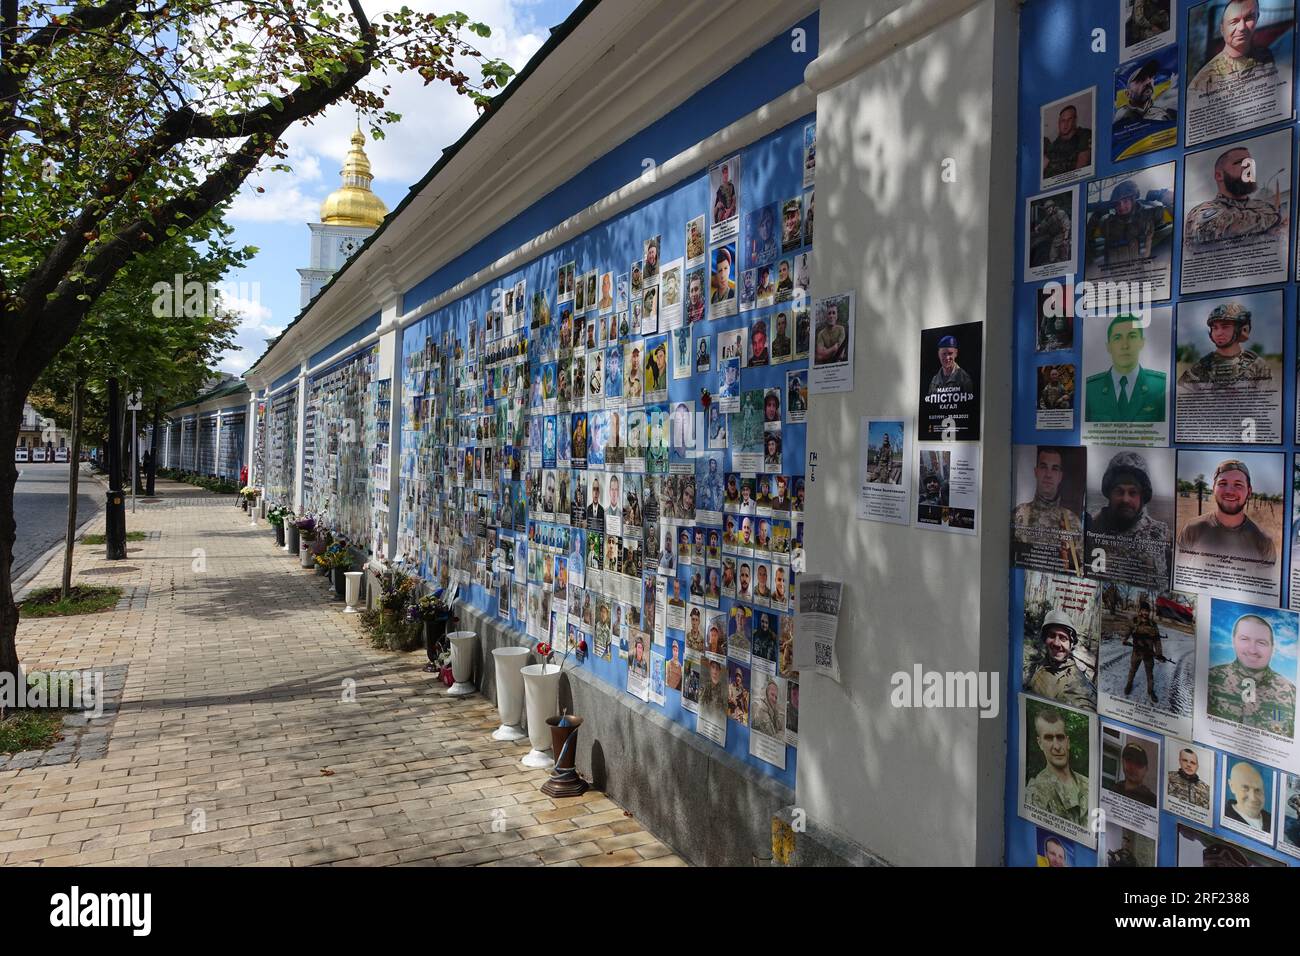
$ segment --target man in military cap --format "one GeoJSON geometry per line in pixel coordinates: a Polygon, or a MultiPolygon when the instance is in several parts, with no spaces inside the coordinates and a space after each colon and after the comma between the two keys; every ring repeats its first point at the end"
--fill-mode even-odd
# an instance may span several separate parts
{"type": "Polygon", "coordinates": [[[1253,492],[1249,468],[1243,461],[1228,458],[1216,467],[1213,486],[1215,509],[1190,520],[1178,536],[1178,549],[1215,556],[1226,556],[1270,563],[1277,562],[1277,552],[1273,541],[1245,512],[1253,492]]]}
{"type": "Polygon", "coordinates": [[[1154,93],[1155,84],[1160,70],[1159,62],[1152,57],[1135,68],[1126,81],[1126,105],[1116,112],[1115,124],[1139,122],[1150,123],[1170,123],[1176,121],[1178,101],[1176,87],[1172,82],[1158,98],[1154,93]]]}
{"type": "Polygon", "coordinates": [[[1296,699],[1295,684],[1269,667],[1274,649],[1273,627],[1264,617],[1246,613],[1235,622],[1232,634],[1235,661],[1209,668],[1207,680],[1207,711],[1209,715],[1290,738],[1294,735],[1294,719],[1296,699]]]}
{"type": "Polygon", "coordinates": [[[1025,789],[1025,803],[1077,826],[1086,826],[1088,822],[1089,800],[1089,782],[1087,777],[1072,770],[1070,766],[1070,739],[1064,715],[1053,707],[1038,710],[1033,721],[1036,742],[1046,761],[1046,766],[1027,783],[1025,789]]]}
{"type": "Polygon", "coordinates": [[[762,318],[754,323],[750,333],[750,353],[748,366],[752,367],[765,365],[769,364],[769,354],[767,338],[767,328],[766,323],[762,318]]]}
{"type": "Polygon", "coordinates": [[[785,721],[780,699],[780,688],[774,679],[769,676],[765,678],[764,695],[753,708],[751,727],[754,732],[779,739],[783,737],[785,729],[785,721]]]}
{"type": "Polygon", "coordinates": [[[1258,0],[1232,0],[1223,9],[1219,27],[1224,43],[1223,49],[1203,66],[1192,80],[1189,87],[1192,92],[1206,95],[1238,89],[1236,84],[1274,76],[1277,69],[1271,52],[1265,47],[1254,45],[1254,37],[1260,13],[1258,0]]]}
{"type": "Polygon", "coordinates": [[[1168,772],[1166,790],[1168,796],[1208,811],[1210,798],[1210,786],[1198,777],[1199,759],[1196,751],[1190,748],[1184,748],[1178,753],[1179,770],[1168,772]]]}
{"type": "Polygon", "coordinates": [[[1251,327],[1251,312],[1236,302],[1217,305],[1207,317],[1208,335],[1215,349],[1201,358],[1196,364],[1184,371],[1178,380],[1179,385],[1224,385],[1242,383],[1254,385],[1272,380],[1272,371],[1257,353],[1242,346],[1249,338],[1251,327]]]}
{"type": "Polygon", "coordinates": [[[1135,182],[1130,179],[1121,182],[1112,189],[1109,210],[1102,215],[1098,224],[1098,230],[1103,240],[1102,265],[1112,267],[1150,258],[1155,231],[1155,224],[1150,211],[1142,206],[1140,199],[1140,190],[1135,182]]]}
{"type": "Polygon", "coordinates": [[[1164,422],[1166,415],[1166,373],[1142,367],[1139,359],[1146,343],[1143,327],[1133,314],[1123,314],[1112,319],[1107,328],[1106,348],[1113,362],[1108,369],[1088,377],[1085,384],[1085,422],[1164,422]]]}
{"type": "Polygon", "coordinates": [[[715,250],[714,270],[711,281],[711,294],[710,301],[715,304],[731,301],[735,296],[736,290],[735,281],[731,278],[732,262],[732,256],[730,247],[722,247],[715,250]]]}
{"type": "Polygon", "coordinates": [[[974,384],[972,378],[956,361],[959,353],[958,340],[952,335],[945,335],[938,341],[937,354],[940,368],[932,377],[928,386],[928,395],[933,396],[940,394],[963,393],[974,393],[974,384]]]}
{"type": "Polygon", "coordinates": [[[1073,105],[1067,105],[1058,113],[1058,136],[1049,142],[1044,136],[1043,147],[1044,166],[1043,179],[1050,179],[1078,169],[1084,169],[1092,164],[1092,130],[1078,125],[1078,109],[1073,105]]]}
{"type": "Polygon", "coordinates": [[[1152,518],[1147,509],[1153,495],[1148,464],[1138,452],[1124,451],[1116,454],[1108,465],[1102,479],[1102,493],[1108,502],[1094,515],[1088,515],[1085,531],[1090,535],[1103,535],[1113,540],[1115,546],[1123,547],[1137,566],[1133,570],[1134,582],[1166,588],[1169,582],[1168,551],[1172,536],[1168,523],[1152,518]]]}
{"type": "Polygon", "coordinates": [[[940,478],[935,472],[929,472],[924,477],[922,483],[922,490],[918,501],[918,505],[929,506],[941,506],[946,504],[946,496],[943,491],[943,486],[940,478]]]}
{"type": "Polygon", "coordinates": [[[1030,266],[1035,267],[1067,262],[1071,257],[1073,230],[1071,216],[1055,197],[1050,197],[1031,204],[1032,218],[1030,260],[1030,266]]]}
{"type": "Polygon", "coordinates": [[[1146,783],[1146,777],[1149,761],[1145,750],[1138,744],[1131,742],[1124,746],[1121,753],[1122,778],[1106,786],[1108,790],[1153,808],[1157,807],[1157,796],[1146,783]]]}
{"type": "Polygon", "coordinates": [[[1096,688],[1083,674],[1073,654],[1079,638],[1069,614],[1054,608],[1045,617],[1039,633],[1042,648],[1040,661],[1034,668],[1026,685],[1026,690],[1041,697],[1086,710],[1096,710],[1096,688]]]}
{"type": "Polygon", "coordinates": [[[1233,146],[1222,153],[1215,162],[1214,173],[1218,191],[1215,197],[1200,203],[1187,214],[1184,229],[1184,239],[1191,244],[1205,244],[1227,239],[1262,235],[1282,223],[1282,215],[1277,205],[1267,199],[1251,198],[1259,187],[1250,150],[1244,146],[1233,146]]]}
{"type": "Polygon", "coordinates": [[[1158,659],[1164,659],[1160,631],[1151,617],[1150,610],[1144,599],[1137,610],[1136,619],[1130,626],[1127,634],[1122,640],[1123,645],[1132,647],[1129,672],[1124,690],[1124,695],[1131,695],[1134,679],[1140,666],[1145,668],[1148,695],[1152,703],[1158,703],[1158,697],[1154,688],[1154,662],[1158,659]]]}
{"type": "Polygon", "coordinates": [[[1035,494],[1033,500],[1018,504],[1014,510],[1013,522],[1016,544],[1026,548],[1046,542],[1058,541],[1062,549],[1061,559],[1062,569],[1080,573],[1078,548],[1081,544],[1082,523],[1078,515],[1060,503],[1065,478],[1064,453],[1057,446],[1040,446],[1037,450],[1034,472],[1035,482],[1035,494]]]}

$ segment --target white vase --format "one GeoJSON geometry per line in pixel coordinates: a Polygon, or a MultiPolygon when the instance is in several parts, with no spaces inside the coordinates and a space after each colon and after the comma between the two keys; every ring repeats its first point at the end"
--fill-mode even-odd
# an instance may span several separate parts
{"type": "Polygon", "coordinates": [[[346,606],[343,613],[358,613],[357,605],[360,601],[362,576],[363,572],[350,572],[345,572],[345,588],[346,606]]]}
{"type": "Polygon", "coordinates": [[[558,690],[560,665],[543,663],[524,666],[521,670],[524,683],[528,735],[532,749],[521,760],[525,766],[537,768],[551,768],[553,763],[550,727],[545,721],[558,713],[558,690]]]}
{"type": "Polygon", "coordinates": [[[310,550],[305,544],[300,547],[300,566],[304,569],[308,569],[314,567],[314,556],[310,550]]]}
{"type": "Polygon", "coordinates": [[[496,689],[501,726],[491,735],[494,740],[511,741],[522,739],[526,735],[522,727],[524,699],[524,681],[521,671],[531,652],[525,647],[507,646],[495,648],[492,652],[495,662],[496,689]]]}
{"type": "Polygon", "coordinates": [[[472,682],[474,665],[474,652],[477,641],[477,634],[472,631],[457,631],[450,634],[452,672],[454,681],[453,685],[448,691],[448,696],[467,696],[476,692],[476,688],[472,682]]]}

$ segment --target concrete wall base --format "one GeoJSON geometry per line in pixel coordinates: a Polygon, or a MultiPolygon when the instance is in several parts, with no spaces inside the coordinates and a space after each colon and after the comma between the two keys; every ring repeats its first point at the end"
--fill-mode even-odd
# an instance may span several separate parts
{"type": "Polygon", "coordinates": [[[846,838],[808,820],[802,810],[794,806],[786,806],[772,817],[772,855],[774,865],[794,867],[871,867],[892,865],[885,860],[846,838]]]}
{"type": "MultiPolygon", "coordinates": [[[[642,825],[691,864],[703,866],[741,866],[770,865],[772,854],[771,822],[774,814],[794,801],[793,791],[732,757],[680,724],[579,668],[572,668],[572,659],[560,677],[560,708],[585,718],[578,743],[577,766],[582,776],[629,811],[642,825]]],[[[464,604],[456,606],[460,627],[478,633],[474,681],[485,696],[495,701],[495,670],[490,652],[496,647],[523,645],[524,638],[498,621],[464,604]]]]}

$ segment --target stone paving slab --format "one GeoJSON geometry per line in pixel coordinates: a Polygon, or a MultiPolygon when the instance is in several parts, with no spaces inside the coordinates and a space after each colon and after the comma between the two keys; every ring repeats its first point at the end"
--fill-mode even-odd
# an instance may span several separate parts
{"type": "MultiPolygon", "coordinates": [[[[229,498],[198,496],[171,482],[158,481],[160,500],[128,515],[128,529],[150,532],[124,562],[106,562],[100,548],[78,548],[74,565],[77,578],[121,584],[131,597],[116,608],[85,617],[24,620],[18,634],[19,654],[27,671],[101,668],[117,676],[111,734],[91,721],[51,766],[0,764],[0,865],[375,866],[686,865],[601,792],[556,801],[539,792],[548,774],[519,764],[528,744],[492,741],[496,710],[484,697],[450,698],[441,682],[422,672],[423,654],[393,654],[368,647],[355,615],[344,615],[327,582],[276,547],[270,527],[234,507],[229,498]]],[[[37,574],[33,587],[57,583],[61,559],[37,574]]]]}

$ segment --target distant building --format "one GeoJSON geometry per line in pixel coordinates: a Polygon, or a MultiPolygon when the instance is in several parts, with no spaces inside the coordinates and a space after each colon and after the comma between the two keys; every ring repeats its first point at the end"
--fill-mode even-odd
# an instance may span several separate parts
{"type": "Polygon", "coordinates": [[[57,427],[54,419],[41,416],[30,403],[25,403],[21,422],[16,459],[23,461],[53,461],[63,457],[58,455],[58,450],[63,449],[66,455],[71,443],[71,438],[68,430],[57,427]]]}

